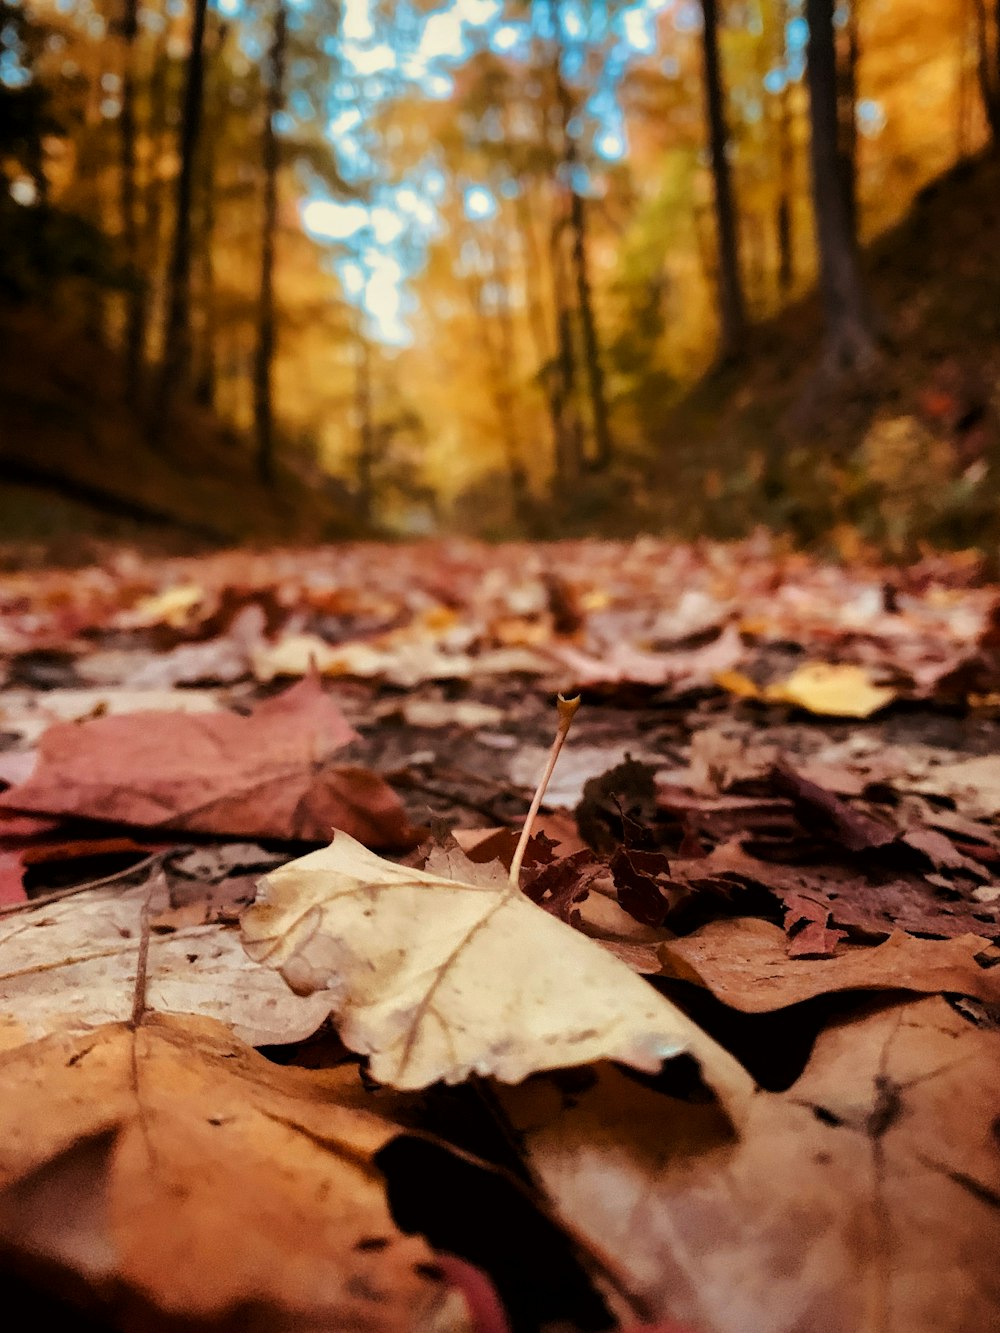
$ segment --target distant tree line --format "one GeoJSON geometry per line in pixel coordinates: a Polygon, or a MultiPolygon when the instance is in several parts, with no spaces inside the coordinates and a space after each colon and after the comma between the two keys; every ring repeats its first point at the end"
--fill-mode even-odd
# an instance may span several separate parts
{"type": "MultiPolygon", "coordinates": [[[[403,70],[414,38],[390,3],[372,3],[373,37],[397,53],[397,70],[366,75],[349,56],[342,7],[329,0],[303,7],[270,0],[227,19],[206,0],[86,0],[67,15],[54,5],[0,0],[0,293],[7,300],[68,300],[92,334],[122,348],[123,391],[165,449],[178,404],[194,402],[245,427],[265,481],[299,432],[337,441],[333,464],[351,476],[360,507],[370,515],[393,484],[399,494],[447,480],[450,459],[479,448],[506,477],[515,510],[529,516],[538,500],[605,485],[638,458],[679,381],[666,345],[683,339],[695,316],[676,307],[677,273],[687,255],[699,258],[712,296],[715,361],[733,366],[752,353],[755,319],[794,298],[815,275],[823,303],[828,377],[863,375],[879,361],[879,328],[859,258],[858,123],[866,0],[763,0],[758,26],[735,0],[702,0],[698,24],[669,32],[665,15],[654,51],[623,47],[624,0],[572,8],[562,0],[509,3],[452,70],[450,95],[432,97],[403,70]],[[400,184],[429,165],[444,178],[434,205],[445,229],[407,276],[419,299],[413,348],[387,352],[370,304],[333,277],[330,260],[352,256],[363,289],[379,242],[370,223],[324,249],[304,236],[296,209],[312,193],[362,204],[371,220],[381,182],[400,184]],[[327,129],[349,107],[360,108],[367,169],[345,164],[343,134],[327,129]],[[612,108],[635,142],[629,155],[608,148],[612,108]],[[507,47],[489,39],[502,22],[521,35],[507,47]],[[483,207],[469,210],[469,187],[481,188],[483,207]]],[[[995,146],[1000,140],[1000,3],[974,0],[969,37],[982,112],[995,146]]],[[[467,456],[455,475],[476,474],[467,456]]]]}

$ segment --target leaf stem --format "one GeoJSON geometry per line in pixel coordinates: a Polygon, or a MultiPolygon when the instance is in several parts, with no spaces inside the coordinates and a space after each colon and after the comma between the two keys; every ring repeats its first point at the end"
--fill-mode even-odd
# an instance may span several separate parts
{"type": "Polygon", "coordinates": [[[560,718],[559,727],[550,751],[547,762],[525,820],[509,871],[509,882],[513,888],[519,888],[520,870],[541,803],[580,702],[580,695],[567,699],[559,693],[557,703],[560,718]]]}

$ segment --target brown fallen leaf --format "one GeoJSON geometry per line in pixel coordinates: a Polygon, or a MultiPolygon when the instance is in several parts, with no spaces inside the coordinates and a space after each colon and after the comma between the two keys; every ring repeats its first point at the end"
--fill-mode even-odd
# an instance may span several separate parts
{"type": "Polygon", "coordinates": [[[444,647],[434,640],[391,634],[374,641],[354,641],[331,646],[316,635],[298,634],[281,639],[275,644],[260,648],[252,656],[254,675],[263,682],[281,677],[306,675],[313,667],[324,675],[382,679],[407,688],[428,680],[466,679],[478,676],[514,673],[542,675],[551,670],[547,659],[525,648],[503,648],[472,655],[463,651],[444,647]]]}
{"type": "Polygon", "coordinates": [[[786,949],[789,957],[795,959],[832,957],[838,944],[845,938],[846,931],[830,927],[831,909],[829,905],[806,894],[790,893],[783,896],[784,928],[787,936],[786,949]]]}
{"type": "Polygon", "coordinates": [[[605,684],[626,683],[654,686],[670,685],[678,691],[705,688],[712,685],[718,676],[731,670],[744,658],[746,652],[737,627],[728,624],[715,639],[699,647],[649,653],[617,640],[601,657],[594,657],[566,644],[553,645],[549,650],[553,659],[574,674],[577,685],[586,687],[605,684]]]}
{"type": "Polygon", "coordinates": [[[819,832],[849,850],[856,852],[885,846],[896,840],[898,833],[896,829],[860,812],[834,793],[805,777],[786,763],[778,763],[769,777],[778,791],[792,799],[801,823],[812,832],[819,832]]]}
{"type": "Polygon", "coordinates": [[[7,1261],[43,1270],[47,1289],[63,1285],[127,1319],[127,1326],[160,1332],[180,1326],[229,1330],[264,1327],[277,1333],[323,1333],[331,1329],[440,1333],[471,1329],[465,1299],[441,1280],[425,1241],[399,1233],[393,1222],[372,1156],[397,1133],[392,1124],[354,1107],[347,1081],[357,1084],[356,1070],[309,1071],[270,1064],[210,1020],[148,1015],[137,1031],[118,1023],[78,1038],[54,1037],[0,1054],[0,1249],[7,1261]]]}
{"type": "MultiPolygon", "coordinates": [[[[171,899],[162,873],[154,884],[124,889],[112,884],[0,919],[0,1012],[16,1020],[27,1041],[58,1033],[80,1033],[130,1016],[144,909],[155,922],[168,910],[171,899]]],[[[150,938],[146,1002],[155,1010],[203,1015],[228,1024],[241,1039],[258,1045],[291,1042],[310,1036],[324,1021],[328,1008],[321,997],[296,997],[274,973],[254,966],[246,957],[236,928],[202,924],[205,907],[199,907],[197,922],[150,938]]]]}
{"type": "Polygon", "coordinates": [[[687,1051],[702,1063],[713,1086],[746,1088],[750,1080],[743,1069],[685,1016],[619,960],[512,889],[501,866],[475,866],[456,848],[435,857],[432,874],[385,862],[339,831],[333,843],[265,876],[258,901],[242,918],[244,944],[251,957],[278,970],[298,993],[324,992],[342,1039],[349,1048],[369,1056],[373,1078],[403,1090],[463,1080],[473,1072],[515,1083],[536,1070],[585,1064],[605,1057],[655,1072],[666,1058],[687,1051]]]}
{"type": "Polygon", "coordinates": [[[772,923],[749,917],[710,922],[689,935],[658,946],[663,975],[704,985],[722,1002],[746,1013],[764,1013],[824,994],[849,990],[908,990],[917,992],[966,994],[987,1002],[1000,1002],[1000,977],[995,969],[984,969],[974,960],[986,947],[986,941],[972,934],[945,940],[919,939],[898,931],[876,947],[844,948],[835,957],[809,960],[788,957],[784,932],[772,923]]]}
{"type": "Polygon", "coordinates": [[[1000,813],[1000,755],[983,755],[933,767],[924,778],[907,784],[914,790],[949,797],[955,800],[961,812],[967,815],[993,817],[1000,813]]]}
{"type": "Polygon", "coordinates": [[[618,1071],[604,1068],[592,1088],[560,1094],[555,1080],[540,1078],[497,1094],[523,1142],[530,1165],[566,1226],[601,1254],[648,1311],[647,1317],[684,1320],[703,1333],[957,1333],[996,1327],[1000,1313],[1000,1278],[995,1264],[1000,1238],[1000,1148],[995,1133],[1000,1033],[972,1025],[938,997],[874,1010],[821,1032],[804,1074],[784,1095],[757,1092],[751,1099],[738,1140],[717,1105],[679,1101],[637,1084],[618,1071]]]}
{"type": "Polygon", "coordinates": [[[181,829],[225,836],[325,841],[333,827],[344,827],[368,844],[385,849],[407,849],[416,839],[398,798],[380,777],[360,767],[334,763],[335,754],[357,735],[315,677],[308,677],[282,694],[259,704],[247,718],[230,712],[193,715],[165,712],[96,718],[77,725],[57,724],[42,735],[38,768],[30,779],[0,796],[0,809],[85,817],[146,828],[181,829]]]}
{"type": "Polygon", "coordinates": [[[889,937],[895,928],[919,935],[946,938],[977,933],[991,939],[1000,937],[1000,908],[977,897],[970,882],[961,897],[955,883],[942,888],[927,877],[909,871],[874,867],[856,860],[845,864],[824,862],[795,865],[767,861],[752,855],[735,841],[716,846],[707,856],[672,862],[672,877],[689,883],[696,891],[699,884],[721,880],[764,887],[783,903],[792,895],[806,895],[829,909],[831,925],[846,930],[852,937],[871,941],[889,937]]]}

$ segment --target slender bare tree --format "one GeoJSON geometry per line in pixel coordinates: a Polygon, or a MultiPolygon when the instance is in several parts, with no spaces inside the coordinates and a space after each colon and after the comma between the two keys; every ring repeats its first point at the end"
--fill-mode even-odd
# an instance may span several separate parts
{"type": "Polygon", "coordinates": [[[717,266],[720,328],[720,359],[725,362],[738,359],[744,354],[747,328],[746,305],[740,268],[737,221],[728,151],[729,134],[726,122],[725,106],[718,38],[718,0],[702,0],[703,20],[703,67],[705,104],[713,185],[718,256],[717,266]]]}
{"type": "Polygon", "coordinates": [[[274,473],[274,445],[273,367],[276,343],[274,277],[278,206],[278,177],[280,158],[277,121],[284,106],[287,39],[287,13],[284,0],[276,0],[271,41],[267,58],[263,140],[264,193],[261,244],[261,257],[256,346],[253,371],[255,448],[258,473],[263,481],[272,482],[274,473]]]}
{"type": "Polygon", "coordinates": [[[812,193],[820,260],[820,282],[825,316],[826,366],[831,373],[853,373],[869,369],[877,360],[877,344],[873,318],[859,262],[857,241],[843,184],[837,113],[837,70],[833,20],[834,0],[806,0],[806,16],[809,27],[807,56],[810,105],[812,193]]]}
{"type": "Polygon", "coordinates": [[[562,74],[562,58],[567,39],[560,0],[549,0],[556,40],[552,69],[555,96],[560,118],[561,148],[560,176],[567,195],[566,223],[570,239],[570,258],[581,338],[583,366],[586,380],[594,444],[592,464],[597,469],[607,468],[614,455],[601,346],[597,328],[590,271],[588,210],[586,200],[581,191],[579,178],[582,167],[577,142],[571,127],[575,109],[572,95],[562,74]]]}
{"type": "Polygon", "coordinates": [[[145,315],[145,286],[140,264],[137,165],[136,75],[138,26],[138,0],[124,0],[120,26],[122,42],[121,105],[119,118],[120,176],[120,217],[124,256],[128,271],[125,323],[125,385],[127,399],[134,404],[138,399],[142,369],[145,315]]]}
{"type": "Polygon", "coordinates": [[[991,133],[994,150],[1000,152],[1000,0],[994,0],[991,49],[990,24],[986,0],[974,0],[977,32],[977,73],[983,105],[991,133]]]}
{"type": "Polygon", "coordinates": [[[155,397],[153,426],[156,433],[162,432],[171,403],[189,387],[191,356],[191,319],[192,202],[195,159],[201,132],[204,70],[204,43],[207,0],[193,0],[189,49],[185,73],[178,143],[180,164],[175,189],[174,226],[167,271],[165,320],[159,379],[155,397]]]}

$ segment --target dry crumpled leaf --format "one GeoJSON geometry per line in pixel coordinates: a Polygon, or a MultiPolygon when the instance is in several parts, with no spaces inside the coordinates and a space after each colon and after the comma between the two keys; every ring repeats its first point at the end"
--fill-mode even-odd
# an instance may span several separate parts
{"type": "Polygon", "coordinates": [[[372,1156],[396,1134],[392,1124],[352,1106],[347,1080],[357,1082],[355,1070],[309,1071],[272,1065],[209,1020],[148,1015],[136,1032],[118,1023],[83,1037],[56,1036],[0,1055],[0,1244],[8,1260],[44,1265],[49,1290],[61,1280],[129,1317],[129,1326],[159,1332],[183,1326],[220,1330],[263,1328],[279,1333],[323,1333],[331,1329],[448,1333],[471,1328],[464,1299],[435,1276],[434,1255],[420,1237],[400,1235],[393,1222],[372,1156]]]}
{"type": "Polygon", "coordinates": [[[119,614],[118,623],[132,628],[165,624],[177,628],[184,627],[191,621],[199,607],[209,598],[207,589],[193,582],[172,585],[158,593],[144,597],[131,609],[119,614]]]}
{"type": "Polygon", "coordinates": [[[78,660],[75,674],[81,679],[98,684],[119,683],[134,691],[168,689],[178,684],[207,681],[218,682],[236,681],[250,673],[250,651],[263,637],[266,616],[258,605],[248,605],[238,612],[225,634],[196,643],[181,643],[166,651],[107,650],[89,654],[78,660]]]}
{"type": "Polygon", "coordinates": [[[853,664],[833,664],[821,662],[810,662],[797,667],[788,678],[760,687],[748,676],[737,670],[718,672],[715,682],[736,696],[793,705],[819,715],[867,718],[897,698],[897,691],[891,687],[874,685],[866,668],[853,664]]]}
{"type": "Polygon", "coordinates": [[[1000,756],[992,754],[960,760],[954,763],[938,765],[930,770],[925,777],[907,784],[913,790],[951,797],[966,815],[992,817],[1000,813],[1000,756]]]}
{"type": "Polygon", "coordinates": [[[947,938],[976,933],[992,939],[1000,937],[1000,909],[976,896],[971,882],[959,891],[958,880],[938,885],[930,877],[902,868],[894,871],[857,858],[841,863],[826,860],[800,865],[761,860],[734,841],[718,845],[708,856],[672,861],[672,877],[689,884],[694,890],[715,884],[720,878],[726,883],[762,885],[787,907],[790,899],[805,897],[828,909],[832,924],[865,941],[887,938],[897,928],[915,934],[947,938]]]}
{"type": "Polygon", "coordinates": [[[0,701],[0,723],[4,731],[13,732],[20,736],[22,743],[32,744],[55,722],[72,722],[103,715],[162,711],[200,713],[218,711],[221,705],[219,691],[208,689],[130,689],[104,687],[96,689],[67,688],[47,690],[41,693],[23,690],[5,690],[0,701]]]}
{"type": "Polygon", "coordinates": [[[0,796],[0,808],[93,818],[151,828],[181,829],[227,836],[325,841],[333,827],[345,827],[365,842],[384,849],[413,846],[412,830],[398,799],[382,778],[360,767],[334,764],[333,755],[358,737],[333,700],[324,694],[320,682],[311,676],[277,697],[261,702],[247,718],[231,712],[192,715],[164,712],[96,718],[77,725],[56,724],[41,737],[39,765],[30,779],[0,796]]]}
{"type": "Polygon", "coordinates": [[[984,969],[974,959],[989,946],[983,938],[971,934],[945,940],[919,939],[898,931],[876,947],[851,948],[831,958],[789,958],[785,932],[770,922],[751,918],[713,920],[687,936],[658,946],[663,975],[693,982],[708,988],[719,1000],[743,1012],[762,1013],[788,1006],[822,994],[855,989],[904,990],[966,994],[984,1001],[1000,1002],[1000,979],[995,968],[984,969]]]}
{"type": "Polygon", "coordinates": [[[607,1057],[653,1072],[668,1058],[688,1050],[702,1063],[712,1084],[745,1088],[750,1080],[740,1066],[688,1019],[620,961],[510,888],[501,867],[474,865],[456,848],[437,857],[431,874],[381,860],[340,831],[331,845],[271,872],[263,881],[260,898],[243,916],[243,941],[251,957],[278,969],[296,992],[324,991],[343,1040],[351,1049],[370,1056],[372,1075],[381,1082],[403,1089],[422,1088],[438,1080],[454,1083],[474,1072],[515,1083],[536,1070],[579,1065],[607,1057]]]}
{"type": "MultiPolygon", "coordinates": [[[[80,1033],[130,1017],[143,910],[147,903],[152,920],[166,911],[170,900],[163,876],[150,892],[146,885],[123,890],[114,885],[96,889],[0,919],[0,1010],[18,1023],[24,1041],[57,1033],[80,1033]]],[[[329,1009],[321,996],[296,997],[273,972],[252,966],[242,949],[237,930],[216,925],[189,925],[165,935],[153,934],[149,944],[147,998],[150,1008],[211,1017],[230,1025],[240,1038],[258,1046],[304,1040],[320,1026],[329,1009]]]]}
{"type": "Polygon", "coordinates": [[[549,651],[554,658],[575,674],[577,685],[585,686],[623,682],[653,686],[671,685],[676,690],[692,690],[710,685],[718,674],[732,670],[746,654],[738,629],[728,624],[713,641],[695,648],[677,648],[671,651],[651,652],[632,647],[619,638],[599,658],[583,652],[567,644],[554,644],[549,651]]]}
{"type": "Polygon", "coordinates": [[[995,1133],[1000,1032],[974,1026],[936,996],[845,1020],[820,1034],[806,1070],[787,1093],[754,1095],[737,1141],[716,1105],[676,1101],[606,1069],[589,1091],[574,1087],[564,1101],[551,1079],[497,1092],[525,1146],[529,1161],[563,1223],[609,1258],[622,1284],[643,1301],[649,1318],[683,1319],[703,1333],[956,1333],[996,1327],[1000,1290],[996,1259],[1000,1241],[1000,1148],[995,1133]]]}
{"type": "Polygon", "coordinates": [[[812,832],[818,833],[852,852],[859,852],[889,845],[897,838],[899,832],[895,828],[862,813],[835,794],[798,772],[789,764],[781,762],[771,772],[771,782],[778,791],[792,799],[800,822],[812,832]]]}
{"type": "Polygon", "coordinates": [[[374,641],[355,640],[332,646],[313,634],[293,634],[258,649],[252,655],[253,670],[258,680],[269,681],[279,677],[304,675],[314,668],[324,675],[382,679],[408,689],[426,680],[466,679],[477,676],[516,673],[542,675],[550,669],[548,661],[527,649],[516,647],[491,650],[473,656],[463,651],[444,647],[434,640],[388,635],[374,641]]]}

